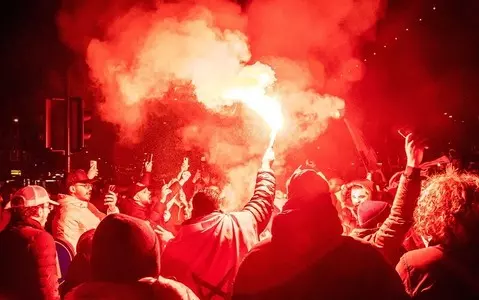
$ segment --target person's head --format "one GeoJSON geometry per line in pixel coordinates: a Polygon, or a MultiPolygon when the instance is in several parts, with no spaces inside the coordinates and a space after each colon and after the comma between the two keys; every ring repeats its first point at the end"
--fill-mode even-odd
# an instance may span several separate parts
{"type": "Polygon", "coordinates": [[[341,190],[341,186],[345,183],[344,182],[342,179],[338,178],[331,178],[328,182],[329,184],[331,193],[335,193],[341,190]]]}
{"type": "Polygon", "coordinates": [[[140,279],[146,277],[158,277],[160,273],[160,243],[155,233],[149,224],[142,220],[122,214],[111,214],[101,221],[96,230],[93,237],[91,261],[91,268],[92,276],[94,281],[101,281],[121,283],[127,283],[136,282],[140,279]]]}
{"type": "Polygon", "coordinates": [[[92,192],[93,184],[94,180],[89,179],[85,171],[80,169],[72,172],[67,175],[66,181],[66,185],[68,194],[77,198],[83,201],[90,201],[92,192]]]}
{"type": "Polygon", "coordinates": [[[43,226],[45,226],[49,214],[53,208],[53,205],[58,205],[56,201],[51,200],[47,192],[43,187],[35,185],[30,185],[18,190],[12,197],[11,201],[6,205],[5,209],[10,209],[12,218],[22,220],[32,219],[38,222],[43,226]]]}
{"type": "Polygon", "coordinates": [[[311,169],[304,169],[298,168],[292,175],[288,180],[286,185],[288,201],[295,198],[309,198],[317,196],[319,194],[329,193],[329,185],[325,178],[321,174],[311,169]]]}
{"type": "Polygon", "coordinates": [[[196,193],[200,191],[206,187],[206,185],[205,181],[201,178],[197,180],[194,185],[194,192],[196,193]]]}
{"type": "Polygon", "coordinates": [[[152,202],[151,192],[148,188],[148,187],[140,183],[137,183],[130,188],[129,194],[133,199],[136,202],[143,206],[147,206],[151,204],[152,202]]]}
{"type": "MultiPolygon", "coordinates": [[[[307,248],[311,246],[318,245],[317,240],[327,236],[340,236],[342,232],[340,220],[336,209],[333,204],[332,199],[327,180],[319,173],[311,169],[297,169],[288,180],[286,185],[287,191],[287,200],[280,214],[276,218],[272,225],[273,241],[275,238],[275,233],[279,233],[275,240],[282,240],[282,232],[289,232],[298,235],[294,237],[295,243],[299,243],[299,248],[307,248]]],[[[288,243],[289,236],[283,242],[288,243]]]]}
{"type": "Polygon", "coordinates": [[[387,202],[367,200],[359,204],[357,212],[358,216],[358,222],[360,227],[367,229],[379,228],[389,215],[391,206],[387,202]]]}
{"type": "Polygon", "coordinates": [[[196,193],[195,194],[192,199],[193,210],[192,211],[192,218],[202,217],[220,209],[222,200],[220,194],[221,196],[221,192],[218,187],[208,187],[201,190],[196,193]]]}
{"type": "Polygon", "coordinates": [[[351,188],[351,201],[354,207],[356,207],[363,202],[369,200],[371,200],[371,194],[369,190],[364,187],[360,185],[356,185],[351,188]]]}
{"type": "Polygon", "coordinates": [[[77,244],[76,249],[77,254],[81,254],[85,256],[86,257],[90,257],[92,252],[93,239],[95,231],[95,229],[91,229],[83,233],[80,237],[77,244]]]}
{"type": "Polygon", "coordinates": [[[435,243],[452,246],[461,245],[479,241],[479,176],[474,174],[465,173],[461,174],[453,170],[448,170],[447,172],[430,178],[426,183],[420,197],[414,214],[415,220],[415,228],[417,233],[435,243]]]}

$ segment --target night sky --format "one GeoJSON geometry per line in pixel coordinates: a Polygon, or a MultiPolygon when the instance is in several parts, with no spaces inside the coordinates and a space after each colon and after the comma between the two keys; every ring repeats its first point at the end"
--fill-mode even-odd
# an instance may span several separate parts
{"type": "MultiPolygon", "coordinates": [[[[479,145],[477,134],[479,110],[476,103],[479,95],[479,60],[477,56],[479,52],[479,19],[476,15],[479,7],[479,3],[473,0],[451,1],[396,1],[390,1],[384,18],[380,20],[374,41],[365,41],[363,48],[359,49],[360,57],[367,60],[367,70],[363,79],[354,88],[348,104],[362,121],[362,127],[367,138],[382,156],[391,155],[398,149],[402,152],[402,142],[395,130],[405,126],[424,132],[430,139],[434,155],[455,147],[470,159],[473,145],[479,145]]],[[[18,0],[14,1],[3,1],[1,5],[2,39],[0,54],[2,59],[1,90],[0,143],[2,166],[7,165],[9,151],[12,145],[13,116],[20,118],[21,149],[33,150],[40,154],[41,144],[36,138],[41,129],[41,114],[44,98],[62,96],[65,71],[72,55],[59,40],[55,23],[55,16],[60,0],[18,0]]],[[[91,144],[97,144],[95,139],[100,135],[102,140],[115,141],[112,129],[96,121],[91,144]]],[[[96,155],[108,158],[113,151],[104,144],[100,147],[91,146],[96,155]]],[[[93,107],[92,103],[87,101],[87,105],[93,107]]]]}

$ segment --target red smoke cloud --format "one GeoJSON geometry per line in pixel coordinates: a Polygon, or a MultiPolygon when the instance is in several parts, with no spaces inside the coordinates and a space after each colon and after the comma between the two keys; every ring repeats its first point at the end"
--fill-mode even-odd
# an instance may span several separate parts
{"type": "Polygon", "coordinates": [[[219,121],[229,119],[223,108],[231,106],[235,101],[222,96],[237,84],[254,85],[257,74],[273,69],[277,80],[273,85],[265,87],[265,93],[277,96],[282,105],[285,123],[278,136],[276,147],[279,171],[283,164],[282,153],[305,142],[313,140],[326,129],[328,118],[344,108],[344,100],[327,94],[346,96],[351,83],[361,79],[363,66],[354,55],[359,37],[374,26],[381,9],[379,0],[304,1],[284,0],[269,1],[261,0],[252,1],[244,12],[239,5],[225,1],[192,1],[173,3],[145,1],[138,5],[135,1],[91,1],[78,2],[74,5],[65,4],[58,18],[60,31],[66,43],[83,54],[90,69],[90,78],[102,93],[103,99],[98,106],[104,120],[118,125],[123,141],[134,141],[138,130],[146,118],[150,101],[175,101],[167,97],[175,84],[192,83],[196,99],[218,118],[203,117],[192,121],[178,132],[182,138],[185,147],[200,146],[208,153],[210,162],[219,166],[227,175],[235,195],[232,207],[244,200],[258,164],[258,158],[266,147],[269,128],[259,116],[240,105],[235,113],[237,122],[219,121]],[[257,72],[239,83],[238,76],[256,62],[257,72]]]}

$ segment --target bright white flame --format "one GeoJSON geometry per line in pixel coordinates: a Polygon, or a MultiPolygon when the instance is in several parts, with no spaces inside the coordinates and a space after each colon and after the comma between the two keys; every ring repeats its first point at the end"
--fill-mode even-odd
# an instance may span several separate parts
{"type": "Polygon", "coordinates": [[[239,101],[243,103],[262,117],[272,130],[272,134],[276,135],[276,132],[282,127],[284,120],[280,102],[275,97],[267,95],[267,90],[276,80],[274,72],[270,67],[264,64],[258,62],[253,65],[246,66],[241,70],[233,83],[231,83],[229,88],[224,91],[223,96],[226,99],[239,101]]]}

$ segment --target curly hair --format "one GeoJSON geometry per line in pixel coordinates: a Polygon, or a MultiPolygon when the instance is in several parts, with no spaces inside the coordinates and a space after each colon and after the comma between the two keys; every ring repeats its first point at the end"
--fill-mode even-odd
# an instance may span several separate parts
{"type": "Polygon", "coordinates": [[[477,205],[479,201],[479,175],[468,173],[460,173],[456,170],[450,169],[444,173],[430,177],[425,183],[414,214],[416,232],[422,236],[431,238],[433,242],[445,245],[450,245],[455,244],[458,239],[457,232],[457,225],[461,225],[467,230],[467,221],[465,217],[471,213],[473,205],[477,205]]]}

